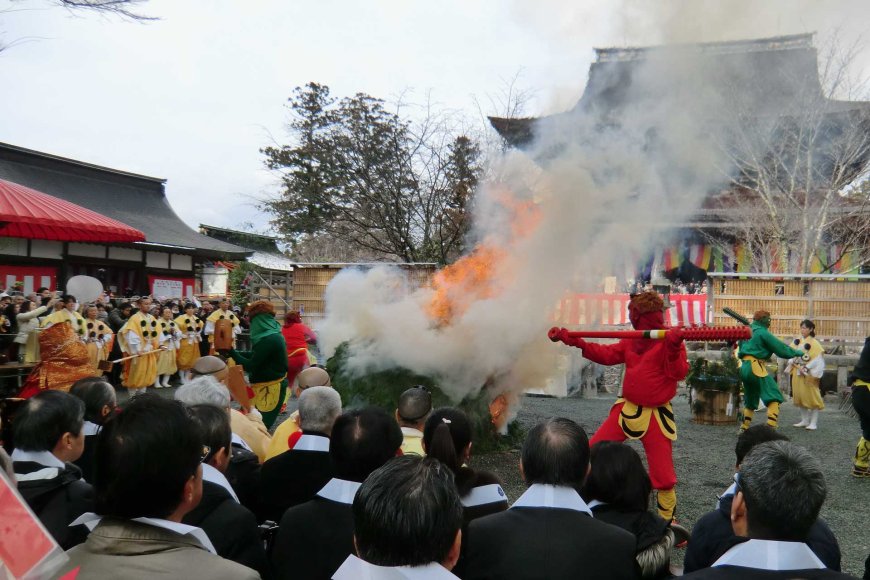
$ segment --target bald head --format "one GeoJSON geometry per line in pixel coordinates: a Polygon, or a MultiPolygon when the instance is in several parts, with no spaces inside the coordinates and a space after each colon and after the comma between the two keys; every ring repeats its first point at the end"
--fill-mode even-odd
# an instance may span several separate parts
{"type": "Polygon", "coordinates": [[[575,422],[566,418],[551,418],[537,425],[530,430],[523,445],[521,463],[526,484],[543,484],[572,487],[578,489],[582,484],[588,471],[590,451],[588,438],[584,430],[575,422]]]}
{"type": "Polygon", "coordinates": [[[415,386],[403,392],[400,396],[396,413],[398,421],[404,426],[414,427],[425,422],[432,410],[432,397],[430,392],[422,386],[415,386]]]}

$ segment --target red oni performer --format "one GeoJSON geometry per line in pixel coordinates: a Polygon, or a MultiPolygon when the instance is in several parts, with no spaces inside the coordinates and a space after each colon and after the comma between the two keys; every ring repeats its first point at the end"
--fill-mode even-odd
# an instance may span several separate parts
{"type": "MultiPolygon", "coordinates": [[[[667,521],[672,521],[676,505],[675,485],[677,481],[673,464],[672,445],[676,438],[676,426],[670,401],[675,396],[678,382],[686,377],[689,369],[685,347],[678,333],[667,333],[665,340],[625,339],[610,345],[588,343],[581,338],[569,337],[564,329],[557,338],[566,344],[582,349],[584,358],[603,365],[625,364],[622,395],[613,406],[607,418],[591,439],[590,446],[600,441],[623,441],[627,439],[639,439],[643,444],[647,457],[651,481],[657,492],[658,512],[667,521]]],[[[636,330],[665,329],[662,298],[656,292],[644,292],[633,297],[629,304],[629,319],[636,330]]]]}

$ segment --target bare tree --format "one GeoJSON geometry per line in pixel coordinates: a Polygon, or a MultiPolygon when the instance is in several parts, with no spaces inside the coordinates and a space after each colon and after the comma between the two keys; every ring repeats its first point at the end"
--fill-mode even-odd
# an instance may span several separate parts
{"type": "Polygon", "coordinates": [[[751,248],[754,266],[769,271],[775,261],[787,271],[808,273],[816,259],[822,259],[822,270],[829,270],[848,252],[855,252],[863,263],[870,262],[869,232],[870,226],[870,189],[866,185],[857,187],[870,171],[870,103],[831,98],[836,96],[855,97],[863,86],[850,75],[856,49],[844,50],[833,44],[822,55],[819,68],[820,86],[803,78],[787,79],[789,86],[797,89],[776,110],[759,113],[757,97],[743,87],[730,96],[731,107],[721,128],[715,132],[731,164],[728,173],[730,192],[717,198],[718,208],[732,209],[738,219],[737,238],[751,248]],[[826,250],[833,246],[839,249],[832,255],[826,250]]]}

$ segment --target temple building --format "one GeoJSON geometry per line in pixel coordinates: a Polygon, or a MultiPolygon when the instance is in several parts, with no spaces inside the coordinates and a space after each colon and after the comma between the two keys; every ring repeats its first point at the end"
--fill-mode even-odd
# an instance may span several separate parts
{"type": "Polygon", "coordinates": [[[69,277],[88,274],[101,280],[105,288],[120,296],[151,294],[165,298],[181,298],[201,293],[201,270],[223,260],[243,260],[253,252],[239,246],[203,235],[185,224],[171,207],[165,193],[166,179],[138,175],[0,142],[0,193],[5,222],[30,219],[31,229],[9,234],[0,226],[0,285],[7,289],[16,286],[28,293],[41,286],[62,290],[69,277]],[[117,226],[135,232],[134,241],[115,242],[113,237],[100,236],[100,215],[117,226]],[[38,225],[50,226],[61,212],[67,221],[50,231],[38,225]],[[77,227],[82,234],[74,236],[77,227]]]}
{"type": "Polygon", "coordinates": [[[760,203],[759,193],[762,181],[783,199],[790,196],[801,204],[811,196],[825,194],[830,201],[825,210],[840,218],[841,229],[848,230],[851,223],[870,221],[870,208],[841,193],[870,170],[870,102],[829,99],[819,72],[819,56],[811,33],[762,39],[636,48],[599,48],[589,70],[585,91],[571,110],[547,116],[524,118],[489,117],[490,123],[509,146],[525,151],[542,167],[570,140],[595,146],[595,138],[631,127],[643,152],[660,163],[659,177],[666,186],[689,188],[703,181],[686,179],[671,161],[682,153],[670,150],[666,124],[687,118],[696,138],[709,138],[711,146],[728,161],[719,182],[707,183],[692,216],[675,224],[669,247],[659,247],[640,269],[664,271],[671,277],[702,279],[707,272],[747,272],[754,268],[770,272],[801,271],[835,273],[859,272],[859,264],[870,262],[866,240],[843,242],[835,232],[823,231],[826,241],[813,257],[775,248],[753,249],[740,228],[746,228],[747,211],[760,203]],[[761,251],[773,254],[760,265],[756,254],[761,251]],[[794,270],[812,259],[809,269],[794,270]]]}

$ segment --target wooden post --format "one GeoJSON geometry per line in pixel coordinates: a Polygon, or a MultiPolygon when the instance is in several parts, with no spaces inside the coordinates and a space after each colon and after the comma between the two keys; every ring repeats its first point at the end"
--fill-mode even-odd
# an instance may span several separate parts
{"type": "Polygon", "coordinates": [[[847,390],[848,374],[848,367],[845,365],[839,365],[837,368],[837,390],[838,394],[842,394],[847,390]]]}

